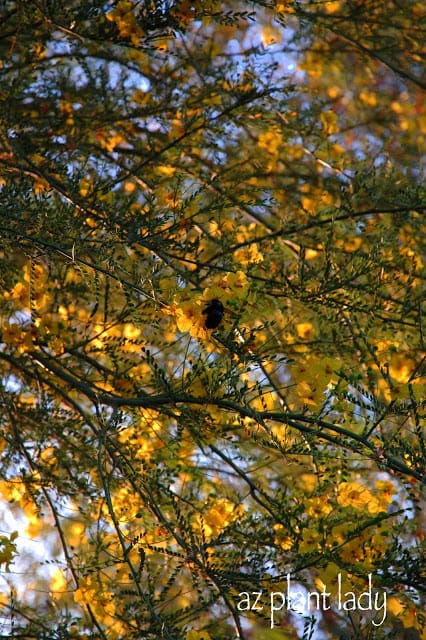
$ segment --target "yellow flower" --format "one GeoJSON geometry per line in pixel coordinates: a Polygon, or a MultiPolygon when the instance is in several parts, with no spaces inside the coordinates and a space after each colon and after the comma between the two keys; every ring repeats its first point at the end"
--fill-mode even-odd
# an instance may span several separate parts
{"type": "Polygon", "coordinates": [[[278,546],[285,550],[289,550],[293,547],[294,543],[291,537],[287,535],[287,531],[285,527],[281,524],[275,524],[273,528],[275,532],[274,543],[278,546]]]}
{"type": "Polygon", "coordinates": [[[234,297],[236,296],[240,298],[244,297],[247,293],[248,281],[245,273],[241,271],[237,271],[236,273],[228,273],[225,277],[226,281],[228,285],[233,291],[234,297]]]}
{"type": "Polygon", "coordinates": [[[197,520],[195,523],[195,528],[201,530],[201,528],[206,539],[210,539],[220,534],[225,528],[231,524],[241,516],[244,510],[244,505],[235,506],[234,503],[226,499],[218,500],[207,510],[202,519],[197,520]]]}
{"type": "Polygon", "coordinates": [[[184,332],[189,331],[191,335],[196,338],[203,338],[207,337],[208,333],[204,326],[205,318],[202,314],[202,306],[193,301],[185,301],[178,304],[175,309],[175,315],[177,327],[180,331],[184,332]]]}
{"type": "Polygon", "coordinates": [[[10,292],[5,292],[4,297],[8,300],[14,301],[15,306],[24,307],[28,308],[29,302],[29,288],[27,283],[18,282],[13,288],[10,292]]]}
{"type": "Polygon", "coordinates": [[[242,265],[253,264],[257,264],[263,262],[264,259],[262,253],[258,251],[256,244],[252,244],[247,247],[241,248],[235,251],[233,255],[234,261],[242,265]]]}
{"type": "Polygon", "coordinates": [[[299,338],[306,340],[311,339],[313,334],[313,329],[314,331],[313,325],[309,322],[305,322],[297,324],[296,328],[297,332],[299,338]]]}
{"type": "Polygon", "coordinates": [[[326,495],[322,496],[311,498],[307,504],[306,509],[306,515],[313,517],[325,517],[332,511],[332,507],[329,503],[329,497],[326,495]]]}
{"type": "Polygon", "coordinates": [[[340,506],[345,507],[352,507],[356,509],[367,509],[369,513],[373,514],[381,511],[382,510],[378,501],[368,488],[361,485],[357,482],[344,482],[339,485],[337,501],[340,506]]]}
{"type": "Polygon", "coordinates": [[[283,143],[283,139],[281,134],[277,131],[272,130],[268,130],[268,131],[259,135],[258,140],[258,145],[260,149],[264,150],[273,155],[277,154],[279,149],[283,143]]]}
{"type": "Polygon", "coordinates": [[[326,135],[330,135],[338,131],[337,117],[335,111],[329,110],[320,114],[320,119],[323,125],[323,128],[326,135]]]}
{"type": "Polygon", "coordinates": [[[133,5],[130,1],[120,0],[115,9],[108,13],[106,17],[110,21],[115,23],[119,31],[120,37],[125,38],[129,37],[134,45],[138,45],[140,37],[144,34],[142,30],[139,26],[135,15],[133,12],[133,5]]]}
{"type": "Polygon", "coordinates": [[[160,165],[156,167],[156,169],[157,173],[165,177],[172,177],[175,173],[177,168],[170,165],[160,165]]]}
{"type": "Polygon", "coordinates": [[[369,492],[362,486],[355,482],[344,482],[339,485],[337,501],[340,506],[346,507],[348,506],[356,508],[361,508],[365,506],[369,496],[369,492]]]}

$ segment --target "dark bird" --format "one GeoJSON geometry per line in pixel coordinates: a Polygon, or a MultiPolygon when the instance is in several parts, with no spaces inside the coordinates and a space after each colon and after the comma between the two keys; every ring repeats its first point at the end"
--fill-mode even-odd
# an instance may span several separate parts
{"type": "Polygon", "coordinates": [[[215,329],[219,324],[223,318],[224,314],[224,307],[222,303],[219,299],[213,299],[207,304],[205,308],[202,312],[203,315],[206,315],[205,324],[206,329],[215,329]]]}

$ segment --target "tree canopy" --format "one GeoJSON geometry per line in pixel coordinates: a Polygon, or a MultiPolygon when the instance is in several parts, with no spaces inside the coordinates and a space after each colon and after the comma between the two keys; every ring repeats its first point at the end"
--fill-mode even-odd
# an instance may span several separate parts
{"type": "Polygon", "coordinates": [[[423,0],[302,0],[235,2],[171,0],[5,0],[0,7],[0,506],[0,637],[58,640],[204,640],[313,638],[378,639],[392,637],[425,638],[425,373],[425,141],[426,135],[425,64],[426,9],[423,0]]]}

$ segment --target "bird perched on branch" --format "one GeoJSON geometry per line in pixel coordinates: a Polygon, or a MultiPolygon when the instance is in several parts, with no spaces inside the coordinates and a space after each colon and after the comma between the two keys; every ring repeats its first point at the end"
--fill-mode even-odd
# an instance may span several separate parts
{"type": "Polygon", "coordinates": [[[224,307],[222,303],[219,299],[213,299],[207,304],[205,308],[202,312],[203,315],[206,315],[205,324],[206,329],[215,329],[220,323],[223,318],[225,312],[224,307]]]}

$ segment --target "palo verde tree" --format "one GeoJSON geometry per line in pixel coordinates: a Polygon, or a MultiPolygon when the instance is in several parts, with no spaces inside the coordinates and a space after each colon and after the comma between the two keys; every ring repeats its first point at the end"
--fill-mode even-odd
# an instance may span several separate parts
{"type": "Polygon", "coordinates": [[[312,638],[425,638],[425,523],[421,500],[425,485],[425,149],[424,52],[426,12],[423,0],[298,0],[245,2],[125,0],[5,0],[0,7],[0,374],[0,625],[2,637],[56,640],[204,640],[312,638]]]}

